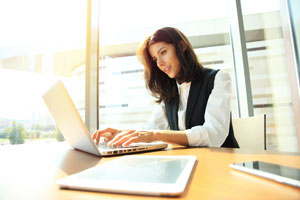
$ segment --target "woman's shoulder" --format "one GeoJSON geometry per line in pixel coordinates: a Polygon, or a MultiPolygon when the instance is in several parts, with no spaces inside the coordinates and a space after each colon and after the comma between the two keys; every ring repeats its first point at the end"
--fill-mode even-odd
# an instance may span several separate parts
{"type": "Polygon", "coordinates": [[[223,70],[218,69],[204,68],[202,70],[202,76],[206,77],[222,79],[230,79],[230,77],[229,73],[223,70]]]}
{"type": "Polygon", "coordinates": [[[229,73],[223,70],[218,70],[217,74],[216,75],[215,79],[223,81],[227,81],[231,79],[229,73]]]}
{"type": "Polygon", "coordinates": [[[203,81],[205,79],[214,79],[214,78],[219,71],[219,69],[203,68],[199,71],[199,72],[197,76],[197,80],[199,81],[203,81]]]}
{"type": "Polygon", "coordinates": [[[230,76],[226,71],[218,69],[203,68],[200,75],[196,77],[199,77],[193,82],[205,82],[211,85],[213,85],[217,83],[221,83],[230,82],[231,80],[230,76]]]}
{"type": "Polygon", "coordinates": [[[202,72],[203,74],[209,76],[215,75],[221,70],[218,69],[204,68],[203,67],[202,72]]]}

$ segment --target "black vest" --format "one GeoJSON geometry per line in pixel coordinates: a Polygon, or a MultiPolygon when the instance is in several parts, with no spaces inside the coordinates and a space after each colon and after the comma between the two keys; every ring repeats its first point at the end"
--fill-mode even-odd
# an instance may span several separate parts
{"type": "MultiPolygon", "coordinates": [[[[219,70],[208,69],[204,68],[202,71],[201,75],[198,80],[192,81],[190,89],[189,94],[186,113],[186,129],[189,129],[195,126],[199,125],[203,125],[205,121],[204,116],[208,99],[214,86],[214,82],[215,76],[219,70]]],[[[166,111],[169,124],[171,130],[179,130],[178,125],[178,114],[177,116],[179,105],[179,96],[177,90],[177,95],[170,100],[165,103],[166,107],[166,111]]],[[[240,148],[234,136],[231,119],[230,120],[229,133],[225,141],[221,147],[240,148]]]]}

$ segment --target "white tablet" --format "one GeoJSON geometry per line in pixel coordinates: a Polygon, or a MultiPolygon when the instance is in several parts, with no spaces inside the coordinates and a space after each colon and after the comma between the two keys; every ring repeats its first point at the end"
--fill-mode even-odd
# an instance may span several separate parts
{"type": "Polygon", "coordinates": [[[73,175],[58,180],[57,182],[61,188],[70,189],[74,189],[95,191],[117,193],[122,193],[143,195],[166,196],[178,196],[183,193],[190,176],[196,160],[195,156],[137,156],[124,156],[73,175]]]}
{"type": "Polygon", "coordinates": [[[265,162],[259,161],[249,161],[251,162],[234,163],[230,165],[231,168],[256,175],[266,178],[270,179],[283,183],[298,187],[300,187],[300,169],[298,168],[294,168],[265,162]]]}

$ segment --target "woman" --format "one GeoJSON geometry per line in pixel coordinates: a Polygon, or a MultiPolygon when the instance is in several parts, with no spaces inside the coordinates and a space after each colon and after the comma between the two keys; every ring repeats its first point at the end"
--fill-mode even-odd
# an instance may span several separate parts
{"type": "Polygon", "coordinates": [[[156,31],[152,36],[148,36],[137,51],[137,56],[145,68],[145,80],[147,88],[151,91],[152,95],[157,98],[157,104],[150,119],[147,122],[146,130],[121,130],[110,128],[103,130],[97,131],[93,134],[93,138],[99,143],[100,137],[105,137],[104,141],[108,142],[110,146],[120,145],[127,146],[132,143],[160,141],[187,146],[233,147],[239,147],[234,135],[231,122],[230,104],[231,94],[231,83],[229,75],[219,70],[208,69],[204,68],[198,61],[192,46],[184,34],[177,29],[169,27],[165,27],[156,31]]]}

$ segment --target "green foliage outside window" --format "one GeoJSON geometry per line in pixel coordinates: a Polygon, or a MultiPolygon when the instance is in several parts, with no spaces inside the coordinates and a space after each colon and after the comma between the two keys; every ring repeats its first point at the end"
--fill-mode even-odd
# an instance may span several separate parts
{"type": "Polygon", "coordinates": [[[23,126],[23,124],[14,122],[12,123],[12,127],[9,127],[8,131],[10,144],[22,144],[24,143],[26,134],[26,130],[23,126]]]}

